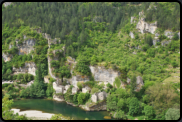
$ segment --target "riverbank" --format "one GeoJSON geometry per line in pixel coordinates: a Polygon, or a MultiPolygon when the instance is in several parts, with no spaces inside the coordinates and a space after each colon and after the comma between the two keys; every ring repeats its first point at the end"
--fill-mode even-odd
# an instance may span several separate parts
{"type": "Polygon", "coordinates": [[[32,110],[20,111],[20,109],[13,108],[10,110],[14,111],[14,114],[19,113],[17,114],[22,115],[26,114],[26,117],[30,118],[28,119],[39,120],[50,120],[50,118],[53,117],[51,116],[56,114],[48,113],[42,113],[42,111],[32,110]]]}

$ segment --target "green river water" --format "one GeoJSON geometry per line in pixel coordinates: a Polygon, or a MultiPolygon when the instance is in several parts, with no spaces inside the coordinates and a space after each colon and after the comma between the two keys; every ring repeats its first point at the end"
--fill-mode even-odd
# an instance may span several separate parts
{"type": "Polygon", "coordinates": [[[26,99],[22,100],[15,100],[13,106],[12,104],[12,108],[16,108],[21,110],[19,111],[32,110],[37,110],[42,111],[46,113],[63,114],[61,115],[68,116],[77,120],[85,120],[83,119],[88,118],[90,120],[104,120],[104,116],[109,116],[109,112],[105,111],[85,111],[78,107],[74,107],[70,105],[69,105],[65,102],[60,102],[51,100],[43,99],[26,99]]]}

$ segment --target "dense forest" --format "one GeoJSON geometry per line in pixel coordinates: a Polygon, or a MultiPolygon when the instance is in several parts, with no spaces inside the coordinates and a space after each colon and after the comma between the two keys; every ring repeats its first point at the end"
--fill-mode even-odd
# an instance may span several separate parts
{"type": "Polygon", "coordinates": [[[8,98],[5,94],[10,94],[8,99],[32,98],[52,98],[55,92],[52,84],[55,80],[51,78],[49,83],[44,83],[44,77],[48,75],[48,63],[47,58],[48,46],[48,42],[42,35],[32,29],[41,27],[42,33],[47,33],[51,35],[51,38],[60,38],[62,44],[52,44],[49,50],[61,49],[64,45],[66,50],[65,56],[58,54],[61,58],[57,61],[53,60],[50,62],[52,67],[54,68],[53,73],[60,74],[56,76],[60,78],[70,78],[71,76],[69,67],[66,63],[66,57],[70,56],[76,59],[77,63],[74,72],[89,76],[92,75],[88,66],[102,66],[116,70],[122,73],[121,77],[115,79],[115,85],[107,84],[107,89],[103,89],[103,85],[99,85],[92,77],[89,81],[82,84],[77,84],[80,90],[84,86],[88,85],[91,89],[91,94],[81,92],[74,95],[71,94],[72,84],[64,96],[65,100],[76,105],[83,105],[90,100],[90,95],[99,91],[104,91],[109,94],[106,101],[107,105],[107,111],[111,112],[118,119],[133,118],[130,116],[137,116],[143,119],[161,120],[179,118],[180,98],[180,92],[176,89],[180,89],[180,82],[172,78],[176,75],[180,77],[180,56],[179,52],[180,44],[180,39],[177,34],[180,30],[180,5],[176,2],[12,2],[14,3],[7,7],[2,6],[2,54],[7,53],[13,55],[12,59],[6,62],[2,58],[2,80],[20,80],[19,84],[21,83],[25,84],[33,80],[35,81],[31,86],[26,88],[20,87],[16,88],[11,84],[2,84],[2,98],[5,96],[4,100],[8,98]],[[157,30],[160,35],[159,37],[160,41],[155,46],[153,45],[154,35],[150,33],[146,33],[142,34],[136,30],[136,23],[130,23],[132,15],[137,18],[142,10],[145,14],[145,18],[146,22],[151,23],[157,20],[157,30]],[[36,39],[34,49],[35,50],[26,55],[18,55],[18,49],[16,46],[16,39],[21,40],[17,43],[22,45],[23,39],[23,35],[36,39]],[[23,74],[13,74],[13,67],[18,68],[24,66],[26,62],[35,62],[38,68],[35,76],[27,73],[23,74]],[[138,92],[135,91],[136,83],[136,76],[141,76],[144,82],[142,89],[138,92]],[[119,88],[121,84],[120,80],[126,84],[127,77],[131,79],[131,83],[125,89],[119,88]],[[163,34],[167,30],[173,31],[174,36],[170,39],[163,34]],[[161,45],[162,41],[171,40],[169,44],[165,46],[161,45]],[[129,34],[132,30],[136,38],[131,38],[129,34]],[[173,117],[169,116],[173,113],[178,113],[173,117]],[[13,45],[13,48],[9,49],[9,45],[13,45]]]}

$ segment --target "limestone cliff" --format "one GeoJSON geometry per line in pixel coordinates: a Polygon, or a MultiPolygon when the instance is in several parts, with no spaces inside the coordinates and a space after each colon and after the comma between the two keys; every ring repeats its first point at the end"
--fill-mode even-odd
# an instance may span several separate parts
{"type": "Polygon", "coordinates": [[[13,56],[11,54],[5,53],[3,51],[2,57],[4,60],[6,62],[11,60],[13,56]]]}
{"type": "Polygon", "coordinates": [[[150,23],[145,22],[145,16],[143,11],[141,12],[139,12],[139,20],[137,24],[136,29],[138,29],[139,32],[144,33],[149,32],[153,34],[154,34],[154,33],[157,28],[157,22],[149,24],[150,23]]]}
{"type": "Polygon", "coordinates": [[[101,66],[96,67],[92,66],[89,66],[92,74],[94,77],[95,81],[99,81],[108,82],[113,85],[113,82],[116,80],[114,79],[120,75],[120,72],[116,71],[115,71],[112,69],[107,69],[104,67],[99,67],[101,66]]]}
{"type": "Polygon", "coordinates": [[[12,4],[12,2],[5,2],[3,3],[4,7],[6,7],[12,4]]]}
{"type": "Polygon", "coordinates": [[[14,74],[23,73],[27,73],[31,74],[35,76],[35,72],[37,68],[35,63],[33,62],[29,62],[28,64],[27,61],[23,67],[21,67],[17,68],[13,67],[14,74]]]}
{"type": "Polygon", "coordinates": [[[24,36],[24,40],[25,39],[22,44],[18,44],[19,40],[16,40],[16,47],[17,45],[19,52],[18,50],[18,55],[21,55],[28,54],[33,50],[34,50],[33,46],[35,45],[35,41],[37,40],[33,39],[26,39],[26,36],[24,36]]]}

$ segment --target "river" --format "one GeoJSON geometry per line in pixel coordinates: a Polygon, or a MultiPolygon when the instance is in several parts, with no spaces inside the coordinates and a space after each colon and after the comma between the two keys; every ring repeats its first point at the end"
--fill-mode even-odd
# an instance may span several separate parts
{"type": "Polygon", "coordinates": [[[88,118],[90,120],[105,120],[104,117],[105,116],[109,116],[109,112],[105,111],[85,111],[78,107],[74,107],[70,105],[69,105],[65,102],[60,102],[51,100],[43,99],[26,99],[22,100],[14,100],[14,105],[13,103],[12,108],[16,108],[21,110],[19,111],[32,110],[37,110],[42,111],[46,113],[61,114],[65,116],[68,116],[75,119],[76,120],[85,120],[83,119],[88,118]]]}

